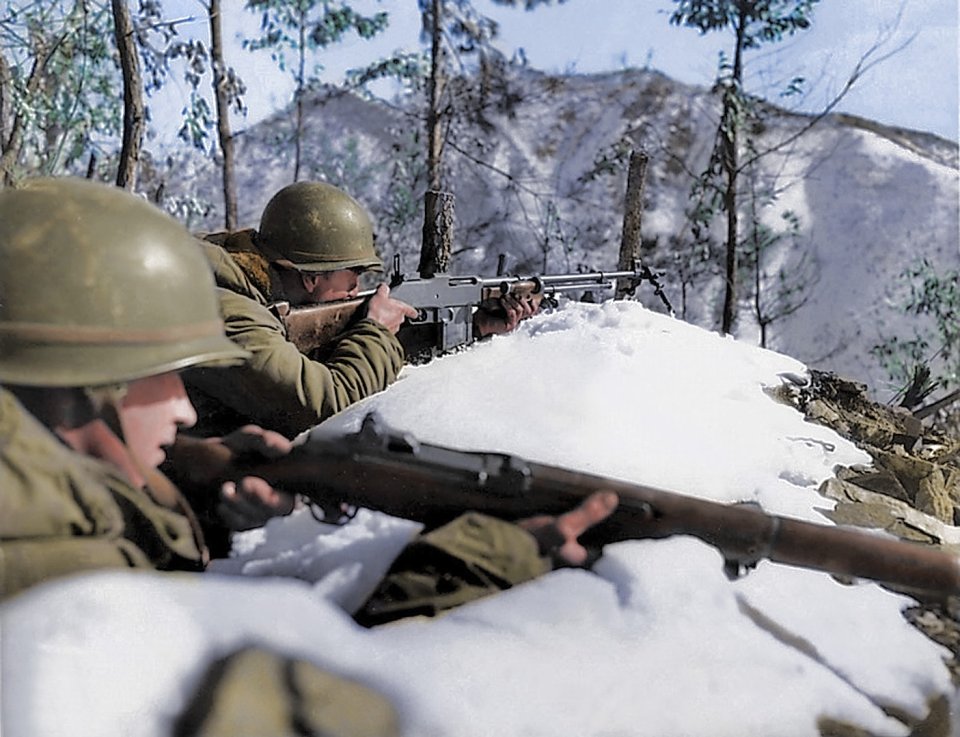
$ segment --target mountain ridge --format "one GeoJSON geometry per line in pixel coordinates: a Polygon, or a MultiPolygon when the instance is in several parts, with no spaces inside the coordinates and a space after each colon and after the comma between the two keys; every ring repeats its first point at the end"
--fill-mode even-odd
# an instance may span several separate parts
{"type": "MultiPolygon", "coordinates": [[[[644,150],[649,156],[642,217],[643,257],[658,273],[678,313],[690,322],[716,330],[721,283],[717,267],[693,247],[688,213],[691,181],[706,165],[719,111],[718,97],[708,89],[679,83],[653,69],[561,76],[503,64],[482,77],[450,82],[464,102],[452,124],[445,152],[445,182],[456,198],[453,271],[493,273],[500,253],[508,255],[507,270],[552,272],[610,269],[616,263],[622,226],[627,157],[631,150],[644,150]]],[[[768,292],[788,277],[803,282],[803,306],[772,324],[767,346],[822,370],[831,370],[869,385],[880,394],[892,389],[868,350],[888,336],[921,330],[897,306],[903,270],[922,257],[941,271],[960,267],[958,145],[927,133],[896,128],[842,113],[830,113],[804,133],[814,116],[786,111],[765,102],[762,124],[754,133],[757,145],[770,151],[752,171],[752,181],[771,195],[757,217],[770,228],[782,228],[784,214],[793,214],[801,224],[796,236],[785,237],[765,253],[764,283],[768,292]]],[[[417,264],[425,189],[420,104],[414,97],[385,102],[324,87],[307,98],[302,179],[324,179],[347,189],[369,208],[377,222],[378,246],[387,260],[398,254],[409,271],[417,264]]],[[[237,135],[240,223],[255,224],[263,206],[276,190],[293,180],[291,111],[286,109],[237,135]]],[[[166,184],[173,203],[192,197],[215,202],[220,186],[215,161],[192,155],[172,164],[179,176],[166,184]]],[[[736,336],[756,343],[760,330],[744,300],[736,336]]],[[[208,230],[222,220],[222,209],[214,206],[187,224],[208,230]]],[[[662,309],[652,294],[641,291],[640,300],[653,309],[662,309]]]]}

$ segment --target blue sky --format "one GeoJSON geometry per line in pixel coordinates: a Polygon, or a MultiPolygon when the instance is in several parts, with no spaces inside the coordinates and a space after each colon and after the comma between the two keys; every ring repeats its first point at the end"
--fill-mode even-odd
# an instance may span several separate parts
{"type": "MultiPolygon", "coordinates": [[[[868,49],[881,43],[873,59],[890,55],[865,73],[837,109],[892,125],[932,132],[955,141],[958,137],[958,0],[822,0],[816,9],[812,28],[796,36],[748,55],[748,88],[775,101],[784,81],[799,74],[808,78],[808,95],[800,109],[810,112],[819,110],[834,97],[868,49]]],[[[531,65],[546,71],[584,73],[650,66],[682,82],[710,86],[715,76],[719,50],[730,48],[730,34],[717,33],[702,37],[695,30],[670,27],[668,20],[674,3],[667,0],[573,0],[528,12],[496,6],[491,0],[474,0],[480,11],[501,21],[500,49],[509,55],[521,47],[531,65]]],[[[344,70],[396,49],[418,49],[420,20],[414,0],[353,0],[358,8],[387,10],[391,17],[391,28],[374,42],[351,39],[325,52],[322,59],[329,81],[339,79],[344,70]]],[[[292,83],[277,71],[267,54],[252,55],[235,45],[229,61],[248,84],[249,119],[235,121],[236,129],[250,125],[291,100],[292,83]]],[[[241,10],[242,0],[226,0],[225,38],[235,39],[241,24],[251,33],[256,30],[256,16],[241,10]]],[[[196,3],[181,0],[170,5],[180,5],[185,13],[199,13],[196,3]]],[[[206,34],[206,23],[197,21],[198,32],[206,34]]],[[[173,108],[181,106],[174,97],[168,104],[173,108]]]]}
{"type": "MultiPolygon", "coordinates": [[[[774,82],[802,73],[809,81],[808,110],[820,109],[840,89],[863,54],[880,39],[887,38],[876,57],[896,52],[865,74],[839,108],[885,123],[930,131],[956,140],[958,127],[958,16],[956,0],[926,0],[904,3],[899,0],[822,0],[815,9],[813,27],[793,37],[748,55],[751,90],[768,91],[771,100],[782,87],[774,82]],[[896,51],[912,37],[907,47],[896,51]]],[[[652,66],[683,82],[709,85],[715,77],[719,49],[730,49],[731,33],[715,33],[701,38],[695,30],[670,26],[667,20],[674,3],[663,0],[569,0],[566,4],[529,13],[499,10],[498,16],[512,20],[502,26],[505,48],[523,46],[531,65],[550,70],[572,69],[585,72],[629,66],[652,66]]]]}

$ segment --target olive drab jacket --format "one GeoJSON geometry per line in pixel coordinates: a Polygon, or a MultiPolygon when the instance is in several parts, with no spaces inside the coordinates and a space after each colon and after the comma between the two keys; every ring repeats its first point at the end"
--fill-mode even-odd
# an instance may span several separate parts
{"type": "Polygon", "coordinates": [[[201,570],[203,556],[188,518],[157,503],[143,490],[135,488],[110,465],[71,450],[37,420],[11,394],[0,387],[0,598],[5,598],[29,586],[72,573],[103,568],[134,568],[176,570],[201,570]]]}
{"type": "Polygon", "coordinates": [[[270,306],[285,299],[275,271],[253,244],[253,230],[209,236],[223,245],[200,241],[216,275],[221,310],[228,337],[253,355],[244,365],[230,368],[196,368],[183,373],[183,378],[201,419],[195,432],[200,435],[222,435],[248,422],[293,437],[356,402],[385,388],[395,380],[405,360],[403,349],[396,337],[378,322],[365,318],[339,336],[322,362],[303,354],[287,338],[285,326],[270,306]]]}
{"type": "MultiPolygon", "coordinates": [[[[206,553],[188,517],[156,501],[146,490],[136,489],[109,464],[71,450],[33,416],[10,393],[0,387],[0,600],[36,584],[66,575],[105,568],[199,571],[203,568],[206,553]]],[[[532,535],[512,523],[483,515],[468,513],[414,541],[401,555],[356,618],[367,626],[416,615],[430,616],[540,576],[552,567],[532,535]]]]}

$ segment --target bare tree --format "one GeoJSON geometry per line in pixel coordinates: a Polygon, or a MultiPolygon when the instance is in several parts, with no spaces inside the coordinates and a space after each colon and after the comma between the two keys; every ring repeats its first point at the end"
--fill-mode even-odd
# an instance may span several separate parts
{"type": "MultiPolygon", "coordinates": [[[[777,2],[748,0],[675,0],[678,7],[671,16],[671,23],[696,28],[703,34],[711,31],[729,29],[734,33],[732,61],[722,58],[717,84],[721,91],[722,109],[715,144],[708,167],[699,180],[701,192],[714,191],[726,220],[724,277],[725,285],[721,321],[721,333],[732,332],[737,315],[738,261],[740,242],[738,191],[738,180],[741,171],[740,156],[740,137],[746,125],[752,102],[743,89],[744,52],[809,27],[813,6],[820,0],[781,0],[777,2]]],[[[707,208],[700,211],[709,214],[711,209],[707,208]]]]}
{"type": "Polygon", "coordinates": [[[146,121],[143,83],[130,12],[125,0],[112,0],[112,10],[114,22],[114,33],[122,71],[124,108],[123,117],[122,144],[117,169],[116,185],[132,191],[135,187],[146,121]]]}
{"type": "Polygon", "coordinates": [[[222,183],[225,213],[225,226],[227,230],[236,230],[238,221],[238,210],[234,143],[230,125],[230,106],[236,79],[231,79],[232,71],[225,64],[222,35],[221,0],[210,0],[209,11],[210,33],[210,51],[218,137],[222,158],[222,183]]]}
{"type": "MultiPolygon", "coordinates": [[[[27,123],[27,111],[20,107],[7,115],[12,119],[8,127],[5,122],[4,128],[9,128],[9,132],[2,142],[2,155],[0,155],[0,170],[2,170],[4,185],[10,185],[14,182],[16,166],[23,149],[27,123]]],[[[39,87],[46,56],[42,51],[42,47],[38,45],[34,59],[23,91],[29,96],[35,95],[39,87]]],[[[10,88],[9,83],[12,79],[7,62],[4,59],[3,66],[5,99],[10,88]]]]}
{"type": "Polygon", "coordinates": [[[445,85],[446,77],[442,36],[443,0],[431,0],[431,11],[429,17],[425,22],[429,23],[431,40],[431,63],[428,87],[428,104],[426,120],[427,144],[428,148],[427,161],[428,186],[430,190],[440,191],[442,186],[441,168],[443,139],[441,126],[442,114],[440,107],[445,85]]]}
{"type": "Polygon", "coordinates": [[[37,2],[33,0],[8,0],[0,17],[0,46],[3,52],[5,106],[0,161],[4,181],[9,184],[25,173],[54,175],[77,170],[81,161],[119,136],[122,122],[122,105],[116,94],[119,76],[113,39],[113,21],[109,2],[37,2]]]}
{"type": "Polygon", "coordinates": [[[328,0],[247,0],[246,9],[261,14],[261,37],[243,42],[246,49],[255,50],[268,49],[282,71],[290,68],[286,59],[286,52],[291,51],[296,55],[293,75],[295,83],[296,125],[294,137],[294,181],[299,180],[303,165],[304,112],[303,107],[307,93],[318,83],[322,66],[316,62],[308,69],[308,63],[314,59],[316,50],[324,49],[341,40],[351,30],[364,39],[370,39],[386,27],[388,16],[384,11],[368,17],[357,12],[347,3],[328,0]]]}

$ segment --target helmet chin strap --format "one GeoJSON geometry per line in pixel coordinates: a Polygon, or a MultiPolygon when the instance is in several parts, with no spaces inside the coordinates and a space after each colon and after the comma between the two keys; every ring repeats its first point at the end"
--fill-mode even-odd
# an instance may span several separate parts
{"type": "Polygon", "coordinates": [[[95,413],[108,427],[120,441],[124,453],[128,461],[144,480],[145,490],[155,502],[180,513],[188,519],[204,568],[209,562],[209,550],[205,543],[204,535],[200,524],[194,512],[177,487],[158,469],[149,467],[140,460],[127,442],[123,428],[121,407],[129,385],[123,383],[96,387],[84,387],[84,393],[95,413]]]}
{"type": "Polygon", "coordinates": [[[122,425],[120,408],[129,386],[125,383],[118,383],[109,385],[93,387],[84,387],[83,392],[93,409],[95,416],[99,417],[122,442],[126,447],[126,440],[122,425]]]}

